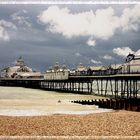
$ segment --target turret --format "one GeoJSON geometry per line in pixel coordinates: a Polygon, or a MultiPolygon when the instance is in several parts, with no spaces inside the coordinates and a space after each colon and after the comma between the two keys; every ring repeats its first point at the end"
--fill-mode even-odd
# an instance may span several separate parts
{"type": "Polygon", "coordinates": [[[16,66],[20,66],[21,67],[25,65],[24,61],[21,56],[17,59],[16,64],[16,66]]]}

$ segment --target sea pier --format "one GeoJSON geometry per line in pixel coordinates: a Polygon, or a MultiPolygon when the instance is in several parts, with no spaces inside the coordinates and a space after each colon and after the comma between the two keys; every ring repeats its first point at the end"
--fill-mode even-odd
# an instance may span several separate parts
{"type": "Polygon", "coordinates": [[[52,80],[42,79],[19,79],[1,78],[0,81],[0,85],[3,86],[17,86],[29,88],[35,88],[47,90],[51,90],[65,92],[72,92],[84,94],[90,94],[103,96],[107,97],[118,98],[137,98],[139,89],[140,75],[140,74],[120,74],[118,75],[114,75],[94,76],[69,76],[69,78],[67,79],[52,80]]]}
{"type": "Polygon", "coordinates": [[[89,104],[98,104],[101,106],[107,107],[107,103],[109,108],[124,108],[123,101],[126,107],[127,102],[134,105],[134,102],[137,102],[136,106],[140,106],[140,103],[138,103],[139,98],[140,82],[140,57],[135,59],[135,55],[132,59],[130,53],[127,58],[130,58],[124,64],[112,65],[107,67],[103,66],[98,67],[100,66],[84,67],[81,63],[74,71],[67,69],[65,65],[61,66],[57,63],[52,67],[47,70],[44,74],[39,73],[41,72],[36,72],[26,65],[24,61],[21,56],[17,61],[16,65],[12,67],[8,67],[1,70],[0,86],[10,86],[32,88],[54,91],[63,92],[67,92],[81,94],[86,94],[102,96],[111,99],[108,101],[92,101],[92,103],[89,101],[72,101],[76,103],[89,104]],[[134,62],[131,64],[130,66],[130,62],[134,62]],[[115,100],[115,104],[112,100],[115,100]]]}

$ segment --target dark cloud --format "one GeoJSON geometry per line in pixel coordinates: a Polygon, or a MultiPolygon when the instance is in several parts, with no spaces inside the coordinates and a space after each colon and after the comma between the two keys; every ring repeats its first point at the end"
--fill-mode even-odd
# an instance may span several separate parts
{"type": "MultiPolygon", "coordinates": [[[[121,63],[125,60],[123,58],[113,53],[113,48],[124,47],[128,46],[134,51],[138,51],[140,44],[139,35],[140,37],[140,31],[134,32],[135,31],[123,32],[123,33],[117,30],[114,36],[107,40],[103,40],[95,38],[96,42],[97,42],[95,47],[91,47],[87,45],[87,41],[90,36],[74,37],[69,39],[58,33],[55,34],[47,31],[46,30],[47,27],[39,23],[37,16],[41,13],[40,12],[48,8],[50,5],[40,5],[36,6],[26,5],[4,5],[6,6],[1,6],[0,11],[0,20],[5,20],[13,23],[17,26],[17,30],[8,29],[7,31],[10,36],[10,40],[6,42],[2,40],[0,42],[0,69],[6,66],[11,65],[19,56],[23,56],[26,62],[30,66],[34,68],[32,69],[44,71],[52,65],[57,61],[61,64],[66,64],[69,68],[73,68],[80,62],[86,65],[94,65],[91,60],[101,61],[103,65],[108,65],[114,63],[121,63]],[[12,21],[11,15],[23,9],[27,11],[27,14],[29,18],[28,20],[32,25],[32,27],[28,28],[25,25],[19,27],[16,21],[12,21]],[[106,55],[110,55],[115,59],[107,60],[102,57],[106,55]],[[76,55],[77,52],[81,55],[76,55]],[[24,26],[26,27],[22,28],[24,26]]],[[[95,11],[98,9],[105,8],[112,6],[115,10],[115,14],[120,15],[123,9],[129,5],[119,5],[119,7],[116,5],[60,5],[60,7],[67,7],[73,12],[71,13],[83,12],[91,9],[95,11]]],[[[129,7],[133,7],[130,4],[129,7]]]]}

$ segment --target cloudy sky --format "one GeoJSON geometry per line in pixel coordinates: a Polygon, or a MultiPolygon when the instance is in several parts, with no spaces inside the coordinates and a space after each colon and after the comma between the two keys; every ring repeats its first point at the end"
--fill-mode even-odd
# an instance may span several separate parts
{"type": "Polygon", "coordinates": [[[87,66],[90,65],[109,65],[115,63],[123,63],[126,56],[130,53],[136,53],[140,48],[140,5],[0,5],[0,69],[4,67],[9,65],[13,65],[16,59],[21,56],[25,59],[26,63],[34,69],[44,71],[52,65],[54,65],[57,60],[60,64],[64,64],[71,68],[76,67],[80,62],[87,66]]]}

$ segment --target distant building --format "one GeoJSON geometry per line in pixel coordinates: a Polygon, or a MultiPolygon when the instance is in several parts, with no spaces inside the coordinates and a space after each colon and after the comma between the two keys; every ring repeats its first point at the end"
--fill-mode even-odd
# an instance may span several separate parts
{"type": "Polygon", "coordinates": [[[121,74],[136,73],[140,73],[140,55],[136,54],[129,54],[126,58],[125,63],[123,64],[113,64],[109,66],[105,67],[106,66],[92,66],[88,67],[87,74],[88,75],[106,75],[117,74],[121,74]]]}
{"type": "Polygon", "coordinates": [[[125,73],[140,73],[140,55],[134,54],[129,54],[126,59],[125,64],[123,66],[122,72],[125,73]]]}
{"type": "Polygon", "coordinates": [[[75,74],[78,75],[87,75],[87,67],[83,66],[83,64],[81,62],[77,67],[75,71],[75,74]]]}
{"type": "Polygon", "coordinates": [[[58,64],[58,61],[54,66],[49,68],[49,71],[48,69],[44,75],[44,79],[49,80],[64,80],[68,79],[68,78],[70,71],[71,70],[67,69],[65,65],[61,66],[58,64]]]}
{"type": "Polygon", "coordinates": [[[73,67],[70,71],[70,75],[75,75],[75,71],[76,71],[73,67]]]}
{"type": "Polygon", "coordinates": [[[122,64],[113,64],[109,66],[108,67],[106,73],[107,74],[111,75],[112,74],[118,74],[122,73],[122,66],[123,68],[122,64]]]}
{"type": "Polygon", "coordinates": [[[39,72],[33,72],[33,71],[30,67],[26,66],[24,60],[23,61],[22,57],[18,57],[20,58],[16,60],[15,66],[11,66],[10,68],[10,66],[1,70],[1,77],[6,78],[41,78],[43,77],[41,73],[39,72]]]}
{"type": "Polygon", "coordinates": [[[102,67],[104,66],[91,66],[89,67],[88,67],[87,71],[88,75],[101,75],[102,67]]]}

